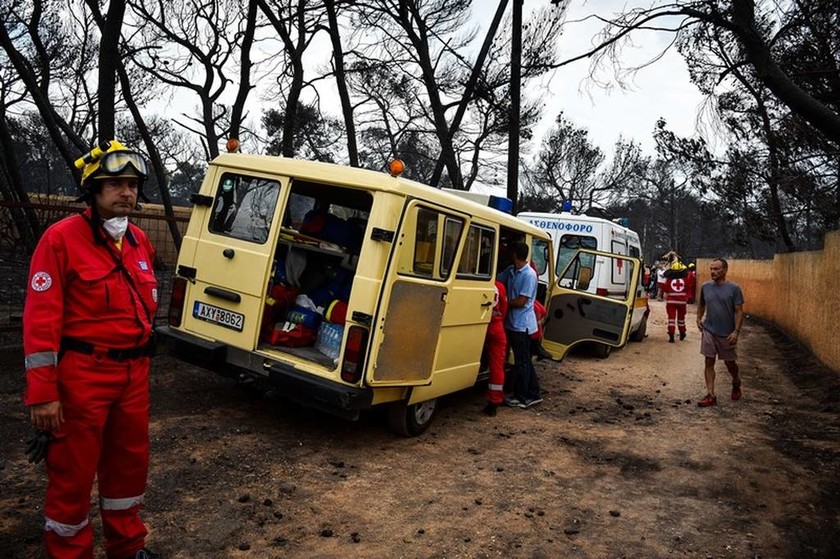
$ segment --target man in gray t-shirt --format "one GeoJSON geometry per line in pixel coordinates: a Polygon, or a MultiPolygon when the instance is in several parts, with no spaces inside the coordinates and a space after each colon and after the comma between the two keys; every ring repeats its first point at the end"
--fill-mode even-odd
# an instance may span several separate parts
{"type": "Polygon", "coordinates": [[[699,407],[715,406],[717,402],[714,389],[715,377],[715,360],[720,357],[732,377],[731,400],[738,400],[742,397],[741,384],[737,362],[736,347],[744,317],[743,307],[744,299],[740,287],[735,283],[726,281],[728,266],[726,260],[720,258],[712,261],[710,265],[711,281],[704,283],[701,288],[700,300],[697,312],[697,325],[702,333],[701,353],[705,358],[705,367],[704,372],[708,395],[698,402],[699,407]]]}

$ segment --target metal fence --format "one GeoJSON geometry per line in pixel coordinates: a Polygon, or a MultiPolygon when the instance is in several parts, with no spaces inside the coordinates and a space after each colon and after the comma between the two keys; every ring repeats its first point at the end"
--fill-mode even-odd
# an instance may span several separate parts
{"type": "MultiPolygon", "coordinates": [[[[27,286],[30,256],[22,245],[15,241],[14,226],[9,208],[12,204],[0,200],[0,275],[0,333],[9,334],[20,330],[27,286]]],[[[159,269],[155,271],[158,280],[159,304],[156,318],[158,322],[165,320],[171,293],[171,282],[177,256],[168,223],[175,220],[183,234],[189,218],[189,208],[179,208],[174,218],[163,215],[163,210],[158,206],[150,205],[144,208],[143,213],[132,217],[132,221],[137,222],[149,236],[158,251],[159,269]]],[[[40,202],[28,204],[13,204],[19,207],[27,207],[35,210],[44,226],[74,213],[79,212],[85,207],[77,204],[68,204],[66,198],[50,203],[40,202]]]]}

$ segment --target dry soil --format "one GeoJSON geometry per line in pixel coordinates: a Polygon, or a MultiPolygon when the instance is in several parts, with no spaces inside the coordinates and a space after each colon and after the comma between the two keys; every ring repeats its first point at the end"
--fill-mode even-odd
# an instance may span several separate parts
{"type": "MultiPolygon", "coordinates": [[[[150,532],[148,544],[167,558],[443,558],[562,558],[759,557],[763,558],[840,557],[840,383],[837,376],[772,327],[748,318],[739,346],[745,396],[737,403],[729,399],[729,376],[718,366],[719,406],[702,410],[695,404],[704,394],[699,339],[690,307],[688,340],[667,343],[664,303],[653,302],[648,337],[600,360],[579,351],[561,363],[539,362],[537,368],[545,394],[544,404],[528,410],[503,408],[495,418],[482,415],[483,388],[465,391],[442,400],[430,431],[410,440],[389,434],[382,413],[371,412],[355,424],[301,408],[160,355],[154,361],[151,394],[152,461],[145,516],[150,532]]],[[[23,382],[21,349],[8,346],[0,355],[0,558],[39,558],[45,471],[27,463],[22,451],[30,430],[20,398],[23,382]]]]}

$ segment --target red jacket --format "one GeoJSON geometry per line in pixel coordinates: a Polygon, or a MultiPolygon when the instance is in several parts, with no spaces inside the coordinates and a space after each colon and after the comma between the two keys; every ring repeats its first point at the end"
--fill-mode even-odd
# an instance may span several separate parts
{"type": "Polygon", "coordinates": [[[495,280],[495,286],[494,301],[493,303],[491,319],[491,326],[496,327],[501,324],[502,331],[507,312],[508,304],[505,285],[501,281],[495,280]]]}
{"type": "Polygon", "coordinates": [[[666,280],[662,287],[662,291],[666,294],[666,302],[676,304],[685,304],[688,299],[688,284],[685,277],[679,277],[675,278],[666,278],[666,280]]]}
{"type": "Polygon", "coordinates": [[[119,250],[99,225],[95,233],[90,223],[91,211],[89,207],[84,213],[66,218],[49,227],[40,240],[31,259],[28,287],[23,319],[27,385],[24,401],[28,406],[58,400],[56,368],[62,337],[68,337],[92,344],[97,348],[130,349],[144,346],[150,340],[157,306],[158,292],[153,267],[155,252],[145,233],[130,223],[119,250]]]}
{"type": "Polygon", "coordinates": [[[687,274],[686,278],[688,299],[690,301],[694,301],[695,297],[696,287],[696,270],[690,269],[687,274]]]}

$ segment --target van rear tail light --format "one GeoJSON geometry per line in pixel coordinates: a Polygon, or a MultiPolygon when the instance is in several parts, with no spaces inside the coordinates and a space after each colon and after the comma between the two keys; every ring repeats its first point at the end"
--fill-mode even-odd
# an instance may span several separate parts
{"type": "Polygon", "coordinates": [[[596,295],[607,297],[609,294],[607,289],[605,288],[597,288],[596,291],[596,295]]]}
{"type": "Polygon", "coordinates": [[[347,334],[343,357],[341,365],[341,371],[340,376],[343,381],[354,384],[358,383],[363,373],[365,365],[365,360],[369,334],[367,329],[355,325],[351,326],[347,334]]]}
{"type": "Polygon", "coordinates": [[[168,317],[168,324],[173,327],[180,327],[183,314],[183,308],[185,300],[187,280],[177,276],[173,281],[168,317]]]}

